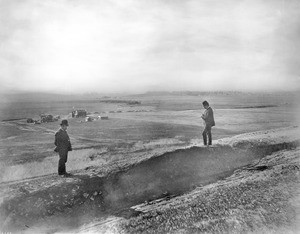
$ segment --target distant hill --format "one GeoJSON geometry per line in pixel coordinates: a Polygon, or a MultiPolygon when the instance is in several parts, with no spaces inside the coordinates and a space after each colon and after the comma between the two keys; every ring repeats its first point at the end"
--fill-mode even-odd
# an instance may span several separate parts
{"type": "Polygon", "coordinates": [[[241,96],[257,94],[270,95],[276,93],[277,96],[295,94],[292,92],[257,92],[259,93],[252,92],[230,91],[214,91],[210,92],[196,91],[149,91],[149,92],[138,94],[115,93],[111,94],[88,93],[78,94],[64,94],[41,92],[2,92],[0,95],[0,103],[21,102],[53,102],[84,101],[89,101],[93,100],[96,101],[100,99],[107,98],[113,99],[118,98],[122,99],[122,97],[142,97],[165,96],[232,96],[241,96]]]}
{"type": "Polygon", "coordinates": [[[131,95],[134,96],[167,96],[171,95],[180,96],[194,96],[211,95],[231,95],[236,94],[234,95],[241,94],[248,94],[246,92],[234,91],[210,91],[206,92],[202,91],[151,91],[141,94],[131,95]]]}
{"type": "Polygon", "coordinates": [[[235,91],[150,91],[141,94],[131,95],[130,96],[144,97],[151,96],[171,96],[169,95],[176,96],[221,96],[225,96],[236,95],[234,96],[241,95],[251,95],[255,94],[272,95],[276,94],[277,95],[289,95],[295,93],[293,92],[263,92],[235,91]]]}
{"type": "Polygon", "coordinates": [[[75,94],[67,95],[54,93],[34,92],[12,92],[8,93],[2,94],[2,98],[1,102],[47,102],[51,101],[52,102],[56,102],[60,101],[65,102],[77,100],[88,100],[95,99],[100,96],[99,95],[99,94],[92,93],[88,94],[75,94]]]}

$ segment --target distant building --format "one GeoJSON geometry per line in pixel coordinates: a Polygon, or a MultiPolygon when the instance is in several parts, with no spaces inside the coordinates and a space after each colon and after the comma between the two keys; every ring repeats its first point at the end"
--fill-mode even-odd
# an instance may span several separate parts
{"type": "Polygon", "coordinates": [[[77,118],[84,117],[84,119],[87,115],[87,111],[85,110],[75,110],[73,111],[72,112],[72,117],[75,118],[73,117],[77,118]]]}
{"type": "Polygon", "coordinates": [[[27,123],[34,123],[34,120],[32,118],[28,118],[27,121],[27,123]]]}
{"type": "Polygon", "coordinates": [[[41,123],[53,122],[54,121],[53,116],[54,115],[46,114],[42,114],[40,115],[41,119],[41,123]]]}

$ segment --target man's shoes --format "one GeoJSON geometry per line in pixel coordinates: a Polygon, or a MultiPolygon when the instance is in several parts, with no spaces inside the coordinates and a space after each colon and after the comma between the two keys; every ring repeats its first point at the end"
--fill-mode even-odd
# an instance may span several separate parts
{"type": "Polygon", "coordinates": [[[60,177],[71,177],[73,175],[70,173],[66,173],[62,174],[59,174],[60,177]]]}
{"type": "Polygon", "coordinates": [[[73,175],[70,173],[66,173],[65,172],[64,177],[71,177],[73,175]]]}

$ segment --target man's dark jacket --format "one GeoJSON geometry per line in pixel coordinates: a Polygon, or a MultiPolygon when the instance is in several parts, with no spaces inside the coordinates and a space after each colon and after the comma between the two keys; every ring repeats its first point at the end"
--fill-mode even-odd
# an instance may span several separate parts
{"type": "Polygon", "coordinates": [[[202,117],[205,122],[205,125],[209,127],[215,126],[214,115],[213,116],[213,111],[211,107],[208,107],[205,111],[202,117]]]}
{"type": "Polygon", "coordinates": [[[60,129],[56,132],[55,137],[55,141],[54,143],[56,147],[54,150],[56,152],[65,152],[72,151],[72,148],[70,140],[68,135],[67,132],[62,129],[60,129]]]}

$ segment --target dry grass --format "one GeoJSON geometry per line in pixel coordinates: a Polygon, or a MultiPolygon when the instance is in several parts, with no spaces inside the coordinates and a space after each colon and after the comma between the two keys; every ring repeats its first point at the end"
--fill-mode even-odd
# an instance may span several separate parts
{"type": "MultiPolygon", "coordinates": [[[[281,150],[253,163],[246,168],[237,170],[231,177],[203,187],[199,187],[184,195],[176,197],[167,195],[157,200],[153,201],[148,193],[138,201],[134,200],[139,194],[139,187],[143,191],[143,186],[150,186],[155,177],[159,179],[162,175],[154,170],[160,160],[167,163],[157,170],[172,176],[176,174],[174,169],[165,172],[166,167],[172,166],[179,167],[174,162],[175,157],[172,153],[172,163],[168,163],[165,157],[154,158],[132,167],[130,171],[118,172],[118,165],[124,168],[129,164],[154,157],[155,153],[149,156],[150,151],[162,142],[158,141],[156,145],[149,142],[145,150],[140,153],[139,148],[144,145],[136,144],[131,148],[139,152],[135,156],[130,154],[130,160],[127,159],[126,155],[116,154],[114,158],[108,158],[105,150],[103,155],[97,151],[86,151],[86,157],[80,158],[80,154],[74,156],[74,163],[76,158],[81,162],[85,160],[89,161],[93,157],[92,163],[103,160],[105,167],[94,168],[98,174],[105,168],[110,172],[105,178],[96,176],[90,178],[90,171],[82,170],[72,178],[57,179],[55,176],[33,180],[28,183],[11,184],[6,188],[11,190],[6,192],[2,207],[5,217],[9,214],[9,218],[4,220],[8,227],[22,228],[25,223],[35,229],[39,225],[54,223],[55,229],[59,225],[59,230],[65,230],[70,227],[77,228],[82,224],[91,222],[90,218],[100,217],[112,213],[122,216],[128,211],[127,219],[117,219],[118,223],[111,223],[114,230],[125,233],[197,233],[201,232],[212,233],[234,233],[257,232],[263,230],[278,232],[276,230],[297,230],[295,219],[299,210],[299,202],[297,198],[299,190],[295,189],[299,187],[299,158],[300,148],[285,150],[281,150]],[[129,177],[136,169],[138,173],[134,176],[147,178],[141,187],[129,177]],[[155,174],[153,179],[147,175],[146,168],[155,174]],[[130,206],[137,211],[132,213],[129,208],[130,206]],[[146,200],[145,203],[132,207],[132,206],[146,200]],[[73,216],[78,220],[74,224],[73,216]],[[139,215],[134,218],[132,214],[139,215]],[[125,213],[122,209],[128,209],[125,213]],[[148,165],[153,165],[153,169],[148,165]]],[[[277,146],[282,140],[282,136],[290,136],[296,130],[292,128],[283,135],[281,130],[248,134],[249,142],[256,142],[256,147],[264,143],[256,139],[267,139],[271,136],[279,142],[274,146],[274,151],[278,150],[277,146]]],[[[210,152],[219,152],[220,156],[226,157],[221,147],[211,149],[201,148],[210,152]]],[[[181,153],[184,160],[188,159],[184,153],[190,154],[195,147],[188,150],[178,150],[174,153],[181,153]]],[[[97,219],[93,226],[98,231],[104,227],[97,224],[97,219]]],[[[246,134],[232,141],[246,140],[246,134]]],[[[216,159],[216,155],[209,155],[208,160],[216,159]]],[[[162,193],[167,185],[159,187],[162,193]]],[[[196,163],[186,160],[195,167],[196,163]]],[[[290,137],[285,137],[293,145],[290,137]]],[[[111,231],[110,226],[104,231],[111,231]]],[[[182,170],[186,171],[182,162],[182,170]]],[[[175,177],[175,182],[180,179],[175,177]]]]}
{"type": "Polygon", "coordinates": [[[299,160],[300,148],[296,150],[277,153],[261,161],[260,165],[270,165],[269,169],[263,171],[253,170],[250,171],[245,169],[238,171],[232,176],[226,180],[197,189],[191,193],[175,199],[173,201],[143,206],[137,209],[142,210],[143,214],[123,222],[121,230],[127,233],[281,233],[282,231],[290,233],[298,233],[300,227],[297,224],[300,207],[299,198],[300,167],[299,160]]]}

